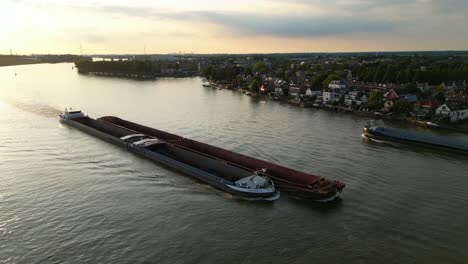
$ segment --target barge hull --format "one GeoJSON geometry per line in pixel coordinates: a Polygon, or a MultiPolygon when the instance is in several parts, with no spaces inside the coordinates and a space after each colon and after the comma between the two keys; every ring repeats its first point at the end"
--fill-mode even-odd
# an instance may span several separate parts
{"type": "Polygon", "coordinates": [[[189,139],[173,134],[138,124],[112,116],[105,116],[97,120],[112,124],[120,128],[132,130],[138,133],[144,134],[165,140],[177,145],[188,148],[225,161],[254,171],[263,168],[267,169],[268,175],[280,189],[296,197],[315,200],[330,200],[343,190],[345,184],[341,182],[327,179],[295,170],[282,166],[261,160],[237,153],[223,149],[204,143],[189,139]]]}
{"type": "Polygon", "coordinates": [[[468,142],[453,140],[448,138],[442,137],[437,137],[429,135],[419,135],[415,133],[411,132],[406,132],[395,129],[384,128],[380,127],[373,127],[369,128],[364,128],[364,133],[366,137],[377,140],[384,141],[406,144],[410,144],[416,146],[427,147],[460,153],[468,153],[468,142]]]}
{"type": "Polygon", "coordinates": [[[221,179],[209,173],[195,169],[191,166],[152,151],[136,147],[135,146],[120,139],[120,137],[133,134],[137,132],[120,127],[117,127],[88,118],[78,118],[71,120],[61,120],[61,121],[82,131],[116,145],[150,160],[155,161],[163,165],[193,177],[218,189],[239,197],[250,199],[271,198],[271,200],[279,198],[279,194],[278,190],[273,196],[267,193],[263,194],[259,193],[248,193],[235,190],[225,185],[228,184],[234,184],[227,180],[221,179]],[[103,131],[111,131],[119,136],[106,133],[103,131]]]}

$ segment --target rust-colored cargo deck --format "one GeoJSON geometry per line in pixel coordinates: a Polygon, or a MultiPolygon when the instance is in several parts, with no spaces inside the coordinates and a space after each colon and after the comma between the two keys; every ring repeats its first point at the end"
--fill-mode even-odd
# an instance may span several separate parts
{"type": "Polygon", "coordinates": [[[334,199],[338,193],[344,189],[345,184],[341,182],[327,179],[295,170],[251,157],[230,151],[204,143],[189,139],[173,134],[138,124],[115,117],[111,116],[98,118],[99,121],[107,122],[120,127],[137,132],[165,140],[177,145],[194,150],[239,166],[254,170],[262,168],[267,169],[267,174],[281,190],[299,198],[325,201],[334,199]]]}

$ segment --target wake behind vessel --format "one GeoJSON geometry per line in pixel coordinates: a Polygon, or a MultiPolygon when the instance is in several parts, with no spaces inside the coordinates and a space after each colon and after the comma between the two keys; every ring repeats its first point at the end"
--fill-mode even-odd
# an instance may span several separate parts
{"type": "Polygon", "coordinates": [[[279,189],[301,198],[323,201],[333,200],[345,187],[343,183],[296,171],[291,169],[219,148],[152,128],[141,125],[111,116],[94,119],[84,115],[81,111],[66,111],[59,116],[63,122],[141,155],[147,158],[161,163],[205,182],[219,189],[238,196],[251,198],[274,199],[279,197],[279,189]]]}

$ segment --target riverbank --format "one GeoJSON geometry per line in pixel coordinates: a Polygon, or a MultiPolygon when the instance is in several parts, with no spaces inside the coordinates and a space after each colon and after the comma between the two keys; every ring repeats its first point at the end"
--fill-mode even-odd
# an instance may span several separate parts
{"type": "Polygon", "coordinates": [[[95,61],[90,59],[75,61],[75,66],[80,74],[92,74],[98,76],[102,76],[126,78],[141,80],[148,80],[155,79],[159,77],[174,77],[178,78],[187,77],[194,77],[198,75],[198,71],[196,69],[196,65],[192,63],[175,62],[177,63],[162,61],[140,60],[99,60],[95,61]]]}
{"type": "Polygon", "coordinates": [[[0,55],[0,67],[4,66],[25,65],[29,64],[50,63],[73,62],[79,59],[81,56],[73,55],[36,55],[32,56],[14,55],[0,55]]]}
{"type": "Polygon", "coordinates": [[[122,78],[136,80],[154,80],[158,78],[165,78],[169,77],[174,78],[180,78],[197,77],[197,75],[191,74],[186,74],[182,73],[178,74],[168,74],[164,75],[160,74],[156,75],[157,74],[152,74],[130,73],[121,73],[117,72],[113,73],[107,72],[78,72],[81,74],[87,75],[91,75],[103,77],[116,78],[122,78]]]}
{"type": "Polygon", "coordinates": [[[23,65],[28,64],[32,64],[41,63],[35,59],[35,58],[27,56],[10,56],[0,55],[0,67],[5,66],[23,65]]]}
{"type": "Polygon", "coordinates": [[[443,123],[437,123],[438,126],[432,126],[428,125],[429,120],[419,120],[406,115],[389,112],[385,113],[377,111],[367,110],[368,111],[352,109],[352,107],[339,105],[322,104],[314,103],[311,101],[304,102],[293,96],[278,96],[267,94],[259,94],[252,92],[247,88],[243,88],[233,89],[233,87],[228,85],[214,82],[209,82],[209,84],[203,84],[204,87],[221,90],[225,89],[244,94],[253,98],[268,100],[291,105],[302,108],[313,108],[338,113],[344,113],[367,118],[384,120],[405,122],[414,125],[433,129],[444,130],[460,133],[468,133],[468,124],[464,123],[457,124],[443,123]]]}

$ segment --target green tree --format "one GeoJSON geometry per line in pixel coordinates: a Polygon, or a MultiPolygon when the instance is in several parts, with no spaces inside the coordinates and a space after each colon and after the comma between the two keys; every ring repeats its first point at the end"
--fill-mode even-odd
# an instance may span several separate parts
{"type": "Polygon", "coordinates": [[[369,106],[374,109],[380,109],[384,106],[383,93],[382,91],[378,90],[371,92],[368,101],[369,106]]]}
{"type": "Polygon", "coordinates": [[[439,85],[435,87],[434,86],[433,91],[436,93],[442,93],[442,95],[445,91],[444,87],[441,85],[439,85]]]}
{"type": "Polygon", "coordinates": [[[258,63],[257,61],[253,67],[253,71],[255,72],[264,73],[268,71],[268,67],[263,61],[259,61],[258,63]]]}
{"type": "Polygon", "coordinates": [[[330,73],[325,80],[322,81],[322,86],[324,89],[328,89],[328,87],[331,81],[334,80],[338,79],[338,76],[334,73],[330,73]]]}
{"type": "Polygon", "coordinates": [[[376,82],[382,82],[383,78],[385,74],[386,68],[385,70],[383,64],[380,64],[377,68],[377,69],[373,77],[373,81],[376,82]]]}
{"type": "Polygon", "coordinates": [[[410,104],[407,100],[403,98],[404,99],[399,99],[395,100],[391,110],[394,112],[399,113],[406,113],[410,112],[411,108],[411,106],[410,104]]]}
{"type": "Polygon", "coordinates": [[[442,104],[445,103],[446,99],[444,93],[439,92],[439,93],[436,94],[435,99],[440,103],[438,104],[442,104]]]}
{"type": "Polygon", "coordinates": [[[313,87],[317,87],[322,86],[322,82],[328,77],[328,74],[326,73],[322,73],[317,75],[316,75],[311,79],[310,83],[313,87]]]}
{"type": "Polygon", "coordinates": [[[261,85],[261,83],[259,79],[259,77],[258,79],[257,77],[253,79],[251,83],[250,83],[248,87],[250,91],[257,93],[259,92],[259,89],[261,85]]]}
{"type": "Polygon", "coordinates": [[[408,83],[404,85],[401,90],[401,93],[406,94],[418,94],[420,91],[415,83],[408,83]]]}

